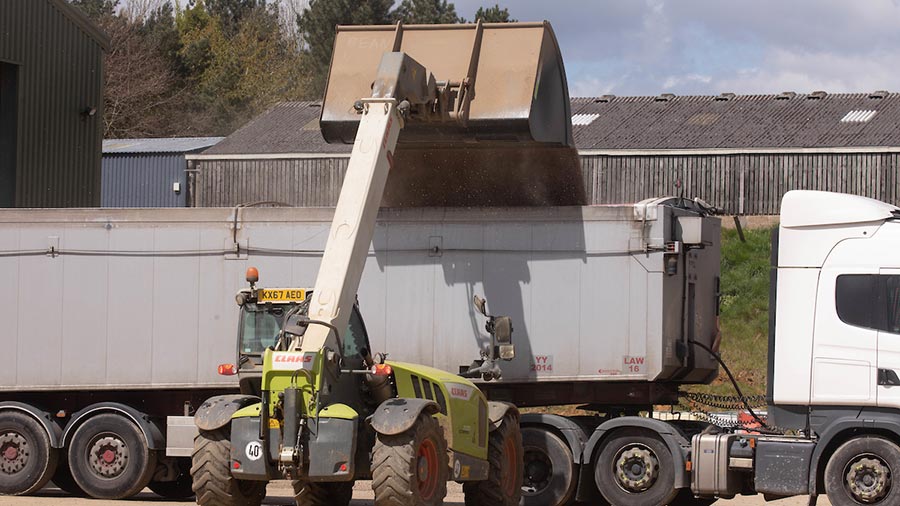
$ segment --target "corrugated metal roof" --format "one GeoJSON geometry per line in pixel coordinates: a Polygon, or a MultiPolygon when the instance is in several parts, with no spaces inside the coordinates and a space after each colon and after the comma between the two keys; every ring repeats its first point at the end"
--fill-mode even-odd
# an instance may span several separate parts
{"type": "Polygon", "coordinates": [[[322,137],[318,122],[322,105],[318,102],[285,102],[277,105],[241,128],[212,148],[206,151],[204,155],[278,154],[315,153],[349,153],[353,145],[341,144],[327,144],[322,137]]]}
{"type": "MultiPolygon", "coordinates": [[[[879,92],[846,94],[826,94],[815,92],[811,94],[748,95],[686,96],[572,98],[573,127],[576,146],[580,149],[679,149],[896,147],[900,146],[900,93],[879,92]]],[[[324,143],[318,127],[320,104],[313,102],[286,102],[278,105],[240,129],[203,155],[219,155],[333,153],[350,153],[351,145],[324,143]]]]}
{"type": "Polygon", "coordinates": [[[223,137],[199,137],[195,138],[155,138],[133,139],[108,139],[103,141],[103,154],[152,153],[193,153],[214,146],[223,140],[223,137]]]}
{"type": "Polygon", "coordinates": [[[600,114],[599,118],[589,125],[574,128],[575,141],[579,149],[674,149],[895,147],[900,146],[900,93],[876,93],[830,94],[815,92],[810,94],[690,96],[672,97],[662,100],[657,97],[621,97],[602,101],[592,98],[575,98],[572,105],[573,115],[600,114]]]}

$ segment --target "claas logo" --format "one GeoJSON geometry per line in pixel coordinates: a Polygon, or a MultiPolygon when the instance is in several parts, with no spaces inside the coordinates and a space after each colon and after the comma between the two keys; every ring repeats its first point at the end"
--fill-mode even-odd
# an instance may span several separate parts
{"type": "Polygon", "coordinates": [[[276,355],[274,358],[274,362],[279,363],[308,363],[312,362],[313,356],[311,355],[276,355]]]}

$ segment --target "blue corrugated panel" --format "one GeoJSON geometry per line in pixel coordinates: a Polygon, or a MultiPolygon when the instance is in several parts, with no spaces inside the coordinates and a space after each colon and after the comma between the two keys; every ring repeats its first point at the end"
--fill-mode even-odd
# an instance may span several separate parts
{"type": "Polygon", "coordinates": [[[154,154],[104,155],[102,163],[102,207],[184,207],[186,203],[186,161],[183,154],[154,154]],[[174,183],[180,183],[181,191],[177,194],[173,189],[174,183]]]}

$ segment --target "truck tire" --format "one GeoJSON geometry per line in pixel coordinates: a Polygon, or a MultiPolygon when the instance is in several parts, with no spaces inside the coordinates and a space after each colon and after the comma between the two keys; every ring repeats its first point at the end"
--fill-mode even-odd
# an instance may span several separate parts
{"type": "Polygon", "coordinates": [[[900,483],[895,483],[900,477],[900,449],[892,442],[884,438],[875,436],[862,436],[851,439],[840,446],[828,460],[824,475],[827,497],[833,506],[856,506],[860,504],[893,505],[900,504],[900,483]]]}
{"type": "Polygon", "coordinates": [[[447,481],[449,477],[449,463],[447,445],[441,428],[436,419],[423,412],[410,429],[400,434],[391,436],[378,434],[374,448],[372,469],[373,477],[372,486],[375,496],[375,506],[440,506],[447,492],[447,481]]]}
{"type": "Polygon", "coordinates": [[[523,488],[522,501],[523,506],[563,506],[571,504],[577,487],[576,471],[572,452],[567,443],[549,429],[536,427],[526,427],[521,430],[523,443],[524,457],[523,488]]]}
{"type": "Polygon", "coordinates": [[[652,432],[636,429],[621,429],[612,433],[602,446],[594,467],[595,482],[602,495],[614,506],[628,506],[638,504],[645,506],[666,506],[674,499],[677,491],[674,487],[674,461],[667,445],[652,432]]]}
{"type": "Polygon", "coordinates": [[[61,490],[74,496],[80,497],[84,497],[87,495],[78,485],[73,478],[66,459],[61,458],[57,466],[57,468],[51,480],[53,484],[61,490]]]}
{"type": "Polygon", "coordinates": [[[13,411],[2,411],[0,415],[0,495],[20,495],[29,494],[38,490],[48,483],[56,470],[58,459],[58,452],[51,447],[49,435],[39,422],[27,414],[13,411]]]}
{"type": "Polygon", "coordinates": [[[478,482],[464,482],[465,506],[519,506],[522,495],[522,486],[524,475],[522,434],[519,428],[518,418],[515,414],[507,413],[501,421],[499,426],[490,433],[488,453],[489,466],[489,479],[478,482]]]}
{"type": "Polygon", "coordinates": [[[265,496],[266,482],[235,479],[231,473],[231,451],[230,432],[231,428],[230,424],[213,431],[200,430],[199,434],[195,437],[192,458],[191,475],[197,504],[201,506],[259,506],[265,496]]]}
{"type": "Polygon", "coordinates": [[[297,506],[348,506],[352,499],[354,482],[320,483],[316,483],[305,480],[292,480],[295,501],[297,506]]]}
{"type": "Polygon", "coordinates": [[[192,481],[190,473],[191,459],[187,458],[176,458],[177,466],[180,471],[180,473],[174,481],[149,481],[148,488],[152,491],[163,498],[172,499],[187,499],[193,497],[194,493],[192,489],[192,481]]]}
{"type": "Polygon", "coordinates": [[[130,421],[116,414],[107,413],[94,416],[83,423],[75,432],[69,444],[68,455],[69,468],[76,483],[89,496],[100,499],[123,499],[134,495],[148,485],[156,466],[156,453],[149,449],[142,431],[130,421]]]}

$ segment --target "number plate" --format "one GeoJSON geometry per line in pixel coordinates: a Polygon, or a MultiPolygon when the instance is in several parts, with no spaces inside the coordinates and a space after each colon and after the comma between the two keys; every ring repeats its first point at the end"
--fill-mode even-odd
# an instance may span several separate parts
{"type": "Polygon", "coordinates": [[[299,302],[306,299],[306,290],[300,289],[258,289],[258,302],[299,302]]]}

